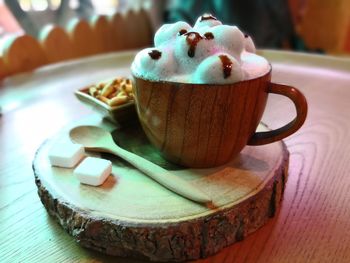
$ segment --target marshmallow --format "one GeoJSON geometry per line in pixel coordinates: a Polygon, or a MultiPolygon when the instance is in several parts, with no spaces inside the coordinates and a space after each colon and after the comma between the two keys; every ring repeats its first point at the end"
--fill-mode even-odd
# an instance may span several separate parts
{"type": "Polygon", "coordinates": [[[218,54],[209,57],[202,62],[198,67],[195,73],[193,82],[197,83],[210,84],[214,84],[218,83],[222,84],[227,83],[233,83],[242,80],[244,76],[243,72],[238,61],[234,57],[227,54],[218,54]]]}
{"type": "Polygon", "coordinates": [[[84,156],[84,148],[83,146],[79,144],[75,144],[69,141],[63,141],[61,142],[57,142],[49,151],[49,160],[52,166],[55,166],[67,168],[71,168],[75,166],[84,156]]]}
{"type": "Polygon", "coordinates": [[[174,56],[172,50],[162,47],[164,48],[148,48],[144,49],[137,54],[132,65],[132,70],[135,70],[141,73],[139,76],[146,79],[161,80],[161,78],[167,78],[173,75],[177,66],[177,62],[175,61],[174,56]],[[142,69],[142,71],[138,71],[137,69],[142,69]]]}
{"type": "Polygon", "coordinates": [[[252,53],[256,53],[256,49],[253,41],[251,37],[247,35],[245,35],[244,43],[244,47],[246,51],[252,53]]]}
{"type": "Polygon", "coordinates": [[[193,28],[195,29],[204,28],[214,27],[215,26],[222,25],[222,23],[215,17],[209,14],[205,14],[201,16],[197,19],[197,20],[193,28]]]}
{"type": "Polygon", "coordinates": [[[262,57],[252,53],[247,52],[243,52],[241,56],[241,66],[242,70],[245,74],[245,79],[251,79],[259,77],[267,73],[271,70],[271,68],[270,64],[266,63],[266,60],[262,57]]]}
{"type": "Polygon", "coordinates": [[[180,37],[176,39],[174,51],[174,56],[176,60],[180,66],[178,68],[177,73],[181,74],[184,73],[193,72],[203,59],[207,58],[209,56],[214,53],[212,39],[208,39],[204,36],[203,36],[196,32],[189,31],[185,36],[180,37]],[[189,42],[192,43],[189,46],[189,42]]]}
{"type": "Polygon", "coordinates": [[[84,184],[92,185],[93,186],[97,186],[103,184],[104,182],[110,174],[112,170],[112,166],[111,161],[103,159],[92,157],[87,157],[82,161],[74,171],[74,173],[77,177],[80,182],[84,184]]]}
{"type": "Polygon", "coordinates": [[[234,56],[239,62],[240,60],[240,56],[242,51],[244,47],[244,35],[236,26],[220,25],[220,26],[213,27],[211,32],[212,32],[215,37],[216,42],[223,46],[227,51],[230,55],[234,56]]]}
{"type": "Polygon", "coordinates": [[[180,21],[173,24],[165,24],[160,27],[155,34],[154,39],[155,46],[158,47],[168,41],[174,38],[180,34],[186,33],[186,32],[190,31],[191,27],[188,23],[180,21]]]}

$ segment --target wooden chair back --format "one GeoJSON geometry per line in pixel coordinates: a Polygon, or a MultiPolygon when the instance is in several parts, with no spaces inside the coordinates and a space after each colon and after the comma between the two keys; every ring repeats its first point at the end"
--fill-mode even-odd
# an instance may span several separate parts
{"type": "Polygon", "coordinates": [[[10,38],[5,42],[5,46],[3,54],[3,60],[5,64],[8,74],[12,75],[20,72],[29,71],[37,68],[43,65],[47,64],[47,58],[43,49],[39,42],[34,38],[28,35],[21,35],[21,36],[10,38]]]}
{"type": "Polygon", "coordinates": [[[94,36],[93,31],[90,25],[87,21],[83,20],[75,19],[71,21],[70,22],[68,26],[68,32],[73,45],[74,55],[77,58],[96,54],[97,52],[97,42],[94,36]]]}
{"type": "Polygon", "coordinates": [[[62,61],[74,58],[74,53],[72,41],[66,31],[60,27],[51,25],[47,25],[49,26],[44,27],[40,34],[39,39],[41,43],[43,49],[48,60],[48,63],[53,63],[62,61]]]}
{"type": "Polygon", "coordinates": [[[7,67],[5,64],[4,60],[1,56],[0,59],[0,79],[4,78],[8,75],[9,75],[7,67]]]}
{"type": "Polygon", "coordinates": [[[128,33],[126,29],[124,16],[118,12],[111,17],[111,28],[112,36],[113,50],[122,50],[129,46],[128,33]]]}
{"type": "Polygon", "coordinates": [[[96,41],[96,45],[97,53],[102,53],[114,51],[113,47],[112,30],[112,25],[108,18],[109,17],[103,16],[93,16],[90,21],[90,25],[92,29],[94,37],[96,41]]]}
{"type": "Polygon", "coordinates": [[[6,43],[3,53],[0,56],[0,80],[8,76],[28,71],[34,70],[39,67],[47,64],[108,52],[140,48],[152,45],[152,29],[148,13],[144,10],[138,11],[130,11],[125,14],[117,13],[110,17],[102,16],[95,16],[89,21],[74,19],[69,23],[66,29],[53,25],[46,26],[41,31],[38,40],[28,35],[23,35],[13,38],[6,43]]]}

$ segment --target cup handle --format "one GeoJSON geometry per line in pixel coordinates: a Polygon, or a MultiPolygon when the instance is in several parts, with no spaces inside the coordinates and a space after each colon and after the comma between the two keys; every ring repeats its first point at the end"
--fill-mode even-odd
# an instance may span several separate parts
{"type": "Polygon", "coordinates": [[[292,134],[298,130],[303,124],[306,118],[308,109],[306,98],[304,96],[299,90],[291,86],[280,84],[274,83],[270,83],[269,87],[268,92],[285,96],[289,98],[293,102],[296,109],[297,116],[290,122],[282,127],[275,130],[264,132],[256,132],[251,138],[248,142],[248,145],[261,145],[271,143],[282,139],[292,134]]]}

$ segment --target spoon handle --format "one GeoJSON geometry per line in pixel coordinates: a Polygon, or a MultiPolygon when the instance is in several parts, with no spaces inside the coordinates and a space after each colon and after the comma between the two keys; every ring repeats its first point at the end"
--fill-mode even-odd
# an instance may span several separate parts
{"type": "Polygon", "coordinates": [[[172,191],[182,196],[199,203],[208,203],[212,201],[207,195],[197,188],[190,183],[173,174],[159,166],[149,161],[148,160],[114,145],[114,148],[109,147],[109,151],[114,154],[120,157],[156,181],[160,184],[172,191]]]}

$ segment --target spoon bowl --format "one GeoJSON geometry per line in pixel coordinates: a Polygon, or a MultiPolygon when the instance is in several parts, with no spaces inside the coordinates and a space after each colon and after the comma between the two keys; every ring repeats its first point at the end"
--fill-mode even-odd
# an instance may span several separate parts
{"type": "Polygon", "coordinates": [[[73,128],[70,132],[70,138],[75,142],[83,145],[86,149],[95,148],[100,148],[112,146],[115,145],[115,144],[112,137],[110,133],[105,130],[95,126],[80,126],[73,128]]]}

